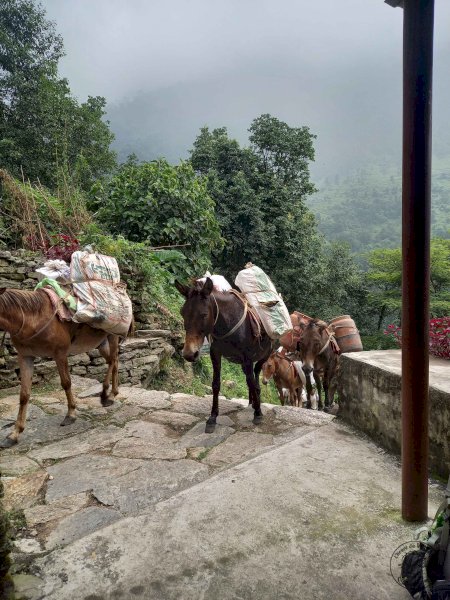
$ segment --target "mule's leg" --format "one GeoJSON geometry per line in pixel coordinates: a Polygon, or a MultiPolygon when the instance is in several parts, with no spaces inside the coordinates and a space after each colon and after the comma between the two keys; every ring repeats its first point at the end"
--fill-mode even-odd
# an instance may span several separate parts
{"type": "Polygon", "coordinates": [[[326,411],[330,410],[334,403],[334,398],[337,388],[337,379],[335,374],[333,368],[330,368],[328,375],[328,391],[327,395],[328,401],[325,408],[326,411]]]}
{"type": "Polygon", "coordinates": [[[110,337],[113,338],[109,340],[111,355],[113,363],[112,376],[112,393],[114,397],[118,395],[119,391],[119,377],[118,373],[119,363],[119,337],[115,335],[110,337]]]}
{"type": "Polygon", "coordinates": [[[324,373],[323,382],[323,386],[325,398],[324,405],[325,403],[325,409],[328,408],[329,404],[329,371],[326,369],[324,373]]]}
{"type": "Polygon", "coordinates": [[[306,376],[306,382],[307,402],[306,406],[307,410],[312,408],[312,403],[311,398],[312,400],[313,389],[310,378],[309,376],[306,376]]]}
{"type": "Polygon", "coordinates": [[[314,374],[314,378],[316,383],[318,398],[318,407],[317,405],[318,410],[323,410],[322,389],[322,380],[319,374],[314,374]]]}
{"type": "Polygon", "coordinates": [[[66,426],[72,424],[76,419],[75,411],[76,407],[75,399],[71,387],[71,381],[67,357],[67,354],[61,354],[55,357],[55,361],[57,366],[60,377],[61,385],[65,392],[68,406],[68,411],[64,419],[61,423],[61,426],[66,426]]]}
{"type": "Polygon", "coordinates": [[[221,355],[214,350],[211,345],[210,353],[213,369],[213,379],[212,383],[213,399],[211,414],[206,423],[205,433],[212,433],[215,429],[217,416],[219,415],[219,407],[218,398],[220,390],[221,364],[221,355]]]}
{"type": "Polygon", "coordinates": [[[31,391],[34,365],[34,357],[25,357],[18,355],[18,361],[20,369],[21,384],[20,393],[20,404],[17,418],[15,423],[13,432],[6,438],[0,442],[0,447],[6,448],[15,445],[18,441],[19,436],[24,430],[25,426],[27,407],[31,391]]]}
{"type": "Polygon", "coordinates": [[[274,384],[276,385],[280,400],[281,405],[284,406],[285,404],[285,400],[283,392],[283,388],[281,384],[274,384]]]}
{"type": "Polygon", "coordinates": [[[257,392],[256,384],[252,361],[244,362],[244,365],[246,380],[249,391],[249,399],[254,409],[254,417],[253,422],[256,426],[262,422],[262,413],[260,403],[260,398],[257,392]]]}
{"type": "Polygon", "coordinates": [[[108,368],[103,381],[103,386],[100,398],[102,406],[106,407],[113,404],[113,400],[109,398],[109,389],[111,378],[113,372],[115,359],[114,352],[115,354],[114,342],[112,342],[112,336],[108,336],[102,343],[98,348],[101,355],[106,361],[108,365],[108,368]]]}
{"type": "Polygon", "coordinates": [[[261,391],[260,382],[259,380],[261,371],[263,366],[265,362],[265,359],[262,359],[255,364],[254,370],[254,374],[256,391],[259,401],[261,400],[261,391]]]}
{"type": "MultiPolygon", "coordinates": [[[[246,368],[244,364],[242,364],[241,367],[242,371],[244,375],[245,377],[246,375],[246,368]]],[[[249,406],[251,406],[253,405],[253,401],[249,393],[249,406]]]]}

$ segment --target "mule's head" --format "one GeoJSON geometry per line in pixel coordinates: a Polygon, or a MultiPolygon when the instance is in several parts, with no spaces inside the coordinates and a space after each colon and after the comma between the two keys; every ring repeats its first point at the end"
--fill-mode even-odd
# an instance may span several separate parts
{"type": "Polygon", "coordinates": [[[302,333],[298,343],[298,347],[301,361],[303,362],[303,370],[307,376],[313,371],[315,361],[324,346],[324,337],[326,333],[327,325],[322,321],[313,320],[306,325],[301,325],[302,333]]]}
{"type": "Polygon", "coordinates": [[[184,326],[186,334],[184,346],[182,352],[182,356],[190,362],[195,362],[200,357],[200,350],[205,337],[212,333],[214,325],[214,311],[210,296],[213,289],[213,281],[208,277],[204,283],[197,282],[192,286],[185,286],[176,281],[175,285],[178,291],[186,298],[185,302],[180,311],[184,321],[184,326]]]}
{"type": "Polygon", "coordinates": [[[276,372],[276,358],[273,353],[266,361],[263,365],[262,370],[263,377],[262,380],[263,384],[267,384],[276,372]]]}

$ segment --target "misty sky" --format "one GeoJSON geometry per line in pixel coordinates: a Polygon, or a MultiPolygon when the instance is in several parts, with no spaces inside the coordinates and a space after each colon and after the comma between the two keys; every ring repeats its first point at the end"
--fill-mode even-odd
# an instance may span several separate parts
{"type": "MultiPolygon", "coordinates": [[[[144,160],[164,155],[172,161],[185,158],[201,126],[227,126],[232,135],[245,142],[251,119],[267,112],[294,125],[308,125],[318,137],[316,141],[316,163],[311,169],[316,178],[341,172],[375,161],[391,160],[399,163],[401,147],[401,66],[402,10],[389,7],[381,0],[44,0],[43,4],[64,39],[67,56],[61,62],[60,74],[68,78],[73,92],[82,101],[89,95],[104,95],[108,102],[108,114],[121,158],[134,151],[144,160]]],[[[435,153],[450,154],[450,1],[436,0],[434,113],[435,153]]]]}

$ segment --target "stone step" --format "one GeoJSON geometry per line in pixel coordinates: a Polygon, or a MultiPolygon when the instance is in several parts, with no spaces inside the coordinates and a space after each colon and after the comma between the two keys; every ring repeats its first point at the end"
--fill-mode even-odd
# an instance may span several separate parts
{"type": "Polygon", "coordinates": [[[171,338],[171,330],[155,329],[140,329],[135,332],[136,337],[147,338],[160,338],[158,337],[171,338]]]}

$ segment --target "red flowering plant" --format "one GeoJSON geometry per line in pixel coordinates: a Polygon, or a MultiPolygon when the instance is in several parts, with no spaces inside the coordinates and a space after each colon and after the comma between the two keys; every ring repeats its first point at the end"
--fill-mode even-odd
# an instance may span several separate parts
{"type": "Polygon", "coordinates": [[[430,341],[429,339],[430,354],[445,359],[450,360],[450,317],[443,317],[441,318],[435,318],[430,320],[430,341]]]}
{"type": "MultiPolygon", "coordinates": [[[[429,353],[434,356],[448,360],[450,360],[450,317],[432,318],[429,323],[429,353]]],[[[402,334],[401,327],[390,323],[383,334],[393,337],[397,343],[401,346],[402,340],[402,334]]]]}
{"type": "Polygon", "coordinates": [[[79,241],[75,238],[69,235],[63,234],[57,234],[51,235],[50,240],[31,234],[26,239],[27,247],[33,250],[42,252],[48,259],[57,260],[63,260],[70,264],[72,254],[80,248],[79,241]]]}
{"type": "Polygon", "coordinates": [[[63,260],[70,264],[72,254],[80,248],[79,241],[74,237],[64,234],[52,235],[52,245],[48,244],[44,251],[47,258],[63,260]]]}
{"type": "Polygon", "coordinates": [[[398,326],[394,324],[390,324],[384,332],[384,334],[390,336],[397,342],[400,347],[401,345],[401,327],[398,326]]]}

